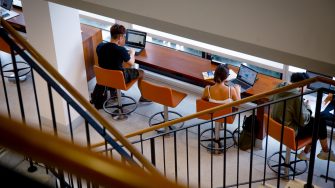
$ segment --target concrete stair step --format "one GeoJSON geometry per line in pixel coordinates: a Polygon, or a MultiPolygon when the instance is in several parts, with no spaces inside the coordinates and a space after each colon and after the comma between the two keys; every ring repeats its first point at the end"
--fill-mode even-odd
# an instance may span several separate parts
{"type": "Polygon", "coordinates": [[[55,187],[56,177],[49,171],[47,175],[46,170],[43,166],[36,164],[33,165],[38,169],[34,172],[28,172],[28,169],[30,165],[29,161],[25,159],[25,157],[17,153],[7,149],[1,148],[0,151],[0,163],[1,165],[13,170],[25,176],[35,180],[44,184],[51,187],[55,187]]]}
{"type": "Polygon", "coordinates": [[[261,185],[257,187],[259,188],[275,188],[277,187],[266,183],[264,184],[266,185],[261,184],[261,185]]]}
{"type": "MultiPolygon", "coordinates": [[[[281,186],[279,187],[292,188],[304,188],[304,186],[306,183],[307,182],[297,179],[293,180],[290,180],[286,183],[281,182],[281,186]]],[[[258,188],[277,188],[275,187],[277,186],[273,185],[266,183],[267,184],[258,186],[258,188]]],[[[317,186],[313,185],[314,187],[315,188],[320,188],[317,186]]]]}
{"type": "MultiPolygon", "coordinates": [[[[291,180],[286,184],[285,188],[304,188],[304,186],[306,183],[307,182],[297,179],[293,180],[291,180]]],[[[314,188],[319,188],[318,186],[314,185],[313,184],[314,188]]]]}
{"type": "Polygon", "coordinates": [[[24,161],[24,156],[18,154],[14,152],[4,148],[1,149],[0,159],[0,163],[5,166],[11,169],[11,168],[15,168],[17,166],[23,161],[24,161]]]}

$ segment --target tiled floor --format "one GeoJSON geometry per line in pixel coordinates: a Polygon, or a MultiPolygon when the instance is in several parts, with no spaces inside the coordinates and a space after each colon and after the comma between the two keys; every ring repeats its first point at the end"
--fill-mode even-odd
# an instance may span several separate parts
{"type": "MultiPolygon", "coordinates": [[[[198,151],[198,132],[197,128],[191,128],[186,131],[181,131],[177,133],[176,138],[177,143],[175,149],[174,142],[174,136],[164,137],[164,146],[162,137],[155,140],[156,158],[156,165],[164,174],[164,167],[163,146],[165,149],[165,172],[168,177],[174,180],[176,176],[178,182],[187,183],[187,165],[188,167],[190,185],[197,187],[198,183],[198,164],[200,164],[201,187],[210,187],[212,181],[213,187],[219,187],[223,185],[223,171],[224,158],[226,161],[226,185],[236,184],[238,176],[240,182],[248,182],[249,178],[250,156],[250,151],[241,151],[234,147],[227,150],[226,157],[222,154],[218,155],[212,155],[202,147],[198,151]],[[178,172],[177,176],[175,174],[175,164],[177,164],[178,172]],[[175,159],[174,150],[178,151],[175,159]],[[239,166],[237,169],[237,160],[239,160],[239,166]],[[198,153],[200,153],[200,161],[198,158],[198,153]],[[186,144],[186,134],[188,139],[186,144]],[[213,178],[211,181],[211,174],[213,178]]],[[[127,120],[121,121],[113,120],[111,116],[107,114],[102,110],[99,110],[100,114],[104,117],[117,129],[123,134],[125,134],[148,127],[148,120],[151,115],[163,109],[162,105],[151,103],[149,104],[139,104],[138,108],[131,114],[127,120]]],[[[201,90],[191,85],[185,85],[185,87],[172,87],[177,90],[187,92],[188,96],[173,110],[178,112],[185,116],[196,112],[195,101],[201,94],[201,90]],[[194,87],[193,93],[184,89],[194,87]]],[[[31,77],[30,75],[27,80],[20,83],[24,98],[25,103],[24,107],[26,115],[26,119],[27,123],[37,124],[37,116],[33,93],[31,77]]],[[[265,149],[255,149],[253,156],[252,179],[262,179],[264,170],[265,154],[265,149]]],[[[16,93],[16,84],[10,82],[6,79],[5,81],[11,107],[11,116],[15,118],[21,118],[19,108],[18,97],[16,93]]],[[[314,182],[321,187],[333,187],[332,182],[325,183],[319,176],[326,173],[326,162],[316,159],[314,178],[314,182]]],[[[74,139],[76,143],[86,145],[87,142],[85,124],[77,126],[74,130],[74,139]]],[[[133,97],[138,100],[140,97],[140,93],[136,85],[124,93],[133,97]]],[[[278,150],[278,143],[269,138],[269,143],[267,156],[278,150]]],[[[90,127],[90,140],[93,144],[102,141],[101,137],[90,127]]],[[[7,114],[6,104],[3,89],[1,89],[0,101],[1,101],[0,113],[7,114]]],[[[143,154],[151,161],[150,150],[150,142],[143,142],[143,154]]],[[[203,120],[195,119],[185,122],[184,128],[203,120]]],[[[331,162],[329,176],[334,176],[335,172],[334,163],[331,162]]],[[[266,167],[266,178],[277,176],[266,167]]],[[[236,117],[234,124],[229,126],[229,130],[234,130],[237,126],[238,122],[236,117]]],[[[95,82],[94,80],[89,83],[89,90],[92,92],[95,82]]],[[[297,178],[306,181],[307,174],[305,173],[297,178]]],[[[61,131],[60,135],[69,139],[69,134],[61,131]]],[[[144,135],[146,137],[157,134],[155,131],[144,135]]],[[[159,81],[150,79],[150,81],[165,85],[159,81]]],[[[141,151],[141,144],[134,145],[141,151]]],[[[269,181],[270,184],[276,185],[276,181],[269,181]]],[[[0,89],[3,88],[2,80],[0,81],[0,89]]],[[[256,182],[253,187],[259,186],[261,184],[256,182]]],[[[130,138],[133,141],[139,138],[130,138]]],[[[285,181],[283,181],[282,186],[284,186],[285,181]]],[[[209,123],[206,127],[210,127],[209,123]]]]}

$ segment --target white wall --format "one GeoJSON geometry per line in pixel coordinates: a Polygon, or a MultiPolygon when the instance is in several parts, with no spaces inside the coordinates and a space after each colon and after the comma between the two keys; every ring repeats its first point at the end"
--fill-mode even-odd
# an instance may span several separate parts
{"type": "MultiPolygon", "coordinates": [[[[63,77],[73,85],[82,95],[88,99],[88,92],[84,59],[81,33],[78,10],[42,0],[22,0],[25,19],[28,40],[37,51],[57,70],[61,73],[63,77]]],[[[38,77],[37,76],[36,81],[38,97],[40,105],[41,116],[46,119],[51,119],[49,96],[45,81],[38,77]]],[[[55,93],[53,94],[56,117],[58,123],[64,125],[68,125],[67,109],[67,105],[60,95],[55,93]]],[[[73,121],[79,114],[72,113],[72,119],[73,121]]]]}
{"type": "Polygon", "coordinates": [[[196,0],[171,0],[167,1],[147,0],[137,1],[125,0],[48,0],[96,13],[144,26],[197,40],[279,62],[333,75],[335,74],[335,1],[331,0],[302,0],[292,1],[288,0],[276,1],[261,0],[245,1],[241,0],[227,1],[214,0],[210,1],[196,0]]]}

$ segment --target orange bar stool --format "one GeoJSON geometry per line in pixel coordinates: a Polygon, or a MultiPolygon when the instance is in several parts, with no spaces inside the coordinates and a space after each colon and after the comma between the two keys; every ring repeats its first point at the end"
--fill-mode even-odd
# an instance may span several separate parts
{"type": "MultiPolygon", "coordinates": [[[[224,128],[223,124],[226,122],[227,124],[231,124],[234,122],[235,116],[227,116],[229,117],[219,119],[214,122],[215,124],[214,128],[209,128],[204,130],[200,135],[200,144],[209,151],[210,151],[217,154],[221,153],[223,150],[228,149],[234,145],[233,133],[230,131],[224,128]],[[224,146],[223,140],[226,139],[226,146],[224,146]],[[227,142],[228,139],[232,139],[230,143],[227,142]]],[[[217,103],[213,103],[202,99],[197,99],[196,102],[196,111],[198,112],[211,108],[222,105],[222,104],[217,103]]],[[[233,108],[232,107],[230,108],[226,108],[222,110],[213,113],[213,119],[233,112],[233,108]]],[[[211,120],[211,114],[208,114],[198,117],[200,119],[207,120],[211,120]]]]}
{"type": "MultiPolygon", "coordinates": [[[[276,152],[267,158],[267,163],[270,169],[276,173],[278,173],[278,166],[280,166],[280,174],[288,176],[295,175],[299,175],[304,173],[307,169],[307,161],[298,159],[299,160],[291,161],[291,154],[297,154],[298,149],[301,149],[312,142],[312,137],[308,137],[301,139],[296,139],[294,129],[284,125],[283,138],[283,143],[286,147],[286,151],[283,151],[282,153],[276,152]],[[279,163],[278,160],[280,156],[283,162],[279,163]],[[291,152],[292,149],[295,152],[291,152]],[[286,154],[284,158],[284,153],[286,154]],[[296,165],[296,168],[293,166],[296,165]]],[[[268,133],[271,137],[280,142],[282,129],[282,124],[276,121],[270,117],[266,114],[264,114],[264,124],[266,129],[268,126],[268,133]]]]}
{"type": "Polygon", "coordinates": [[[135,99],[131,97],[123,95],[121,95],[121,90],[123,90],[127,91],[137,80],[138,79],[133,80],[130,82],[126,84],[125,81],[124,76],[122,71],[118,70],[111,70],[102,68],[95,65],[94,68],[95,73],[97,82],[97,84],[111,88],[115,88],[117,91],[117,96],[115,97],[111,97],[104,102],[103,107],[104,111],[112,115],[113,119],[118,120],[123,120],[127,119],[128,115],[134,111],[135,111],[137,107],[137,103],[135,99]]]}
{"type": "MultiPolygon", "coordinates": [[[[156,113],[150,117],[149,122],[149,126],[152,126],[158,124],[177,118],[182,117],[182,115],[174,111],[169,111],[168,108],[169,107],[175,108],[187,95],[187,94],[174,90],[168,87],[162,86],[157,85],[143,80],[141,84],[142,92],[142,94],[144,98],[160,104],[164,106],[164,110],[160,112],[156,113]],[[174,116],[176,117],[171,117],[174,116]],[[157,123],[152,123],[155,122],[157,123]]],[[[176,128],[180,128],[185,124],[183,123],[179,123],[168,127],[157,130],[157,132],[161,133],[165,131],[166,132],[167,132],[176,128]]]]}

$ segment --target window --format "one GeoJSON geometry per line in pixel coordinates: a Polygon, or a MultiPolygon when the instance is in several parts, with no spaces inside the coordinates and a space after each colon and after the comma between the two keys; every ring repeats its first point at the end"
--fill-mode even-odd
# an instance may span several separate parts
{"type": "Polygon", "coordinates": [[[202,57],[202,51],[191,48],[185,47],[181,45],[170,42],[156,38],[149,37],[151,38],[149,39],[149,41],[147,37],[147,41],[156,44],[161,45],[167,47],[172,48],[176,50],[181,51],[197,56],[202,57]]]}
{"type": "Polygon", "coordinates": [[[265,68],[260,67],[253,65],[247,65],[249,66],[258,72],[266,75],[274,77],[280,79],[282,79],[283,74],[279,72],[269,70],[265,68]]]}
{"type": "Polygon", "coordinates": [[[245,63],[259,72],[267,75],[281,79],[283,71],[283,64],[261,58],[245,54],[227,49],[212,45],[197,41],[174,35],[156,30],[148,28],[133,24],[133,29],[140,30],[148,33],[148,35],[152,37],[152,43],[158,44],[179,50],[198,56],[202,57],[202,52],[211,53],[214,61],[221,63],[226,63],[238,66],[242,63],[245,63]]]}
{"type": "Polygon", "coordinates": [[[236,61],[231,59],[216,55],[212,55],[212,60],[218,62],[222,63],[229,64],[236,66],[240,66],[241,63],[242,65],[242,62],[236,61]]]}
{"type": "MultiPolygon", "coordinates": [[[[284,65],[280,63],[249,55],[220,47],[201,42],[156,30],[133,24],[132,25],[132,29],[143,31],[148,33],[147,41],[156,44],[171,48],[191,54],[200,57],[202,57],[203,52],[212,54],[212,59],[217,62],[230,64],[236,66],[238,66],[243,63],[249,66],[254,69],[260,73],[281,79],[284,72],[284,65]]],[[[110,27],[115,23],[115,19],[113,19],[99,15],[83,11],[80,11],[80,22],[100,28],[105,31],[109,31],[110,27]]],[[[103,32],[103,39],[108,38],[109,32],[103,32]]]]}
{"type": "Polygon", "coordinates": [[[115,19],[110,18],[96,14],[84,11],[79,10],[80,18],[80,22],[85,24],[93,26],[99,28],[103,30],[108,30],[109,32],[110,27],[115,23],[115,19]]]}
{"type": "Polygon", "coordinates": [[[296,72],[306,72],[306,70],[305,69],[297,68],[299,67],[289,66],[289,72],[295,73],[296,72]]]}

